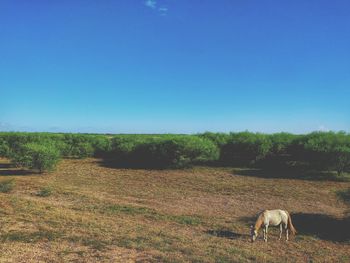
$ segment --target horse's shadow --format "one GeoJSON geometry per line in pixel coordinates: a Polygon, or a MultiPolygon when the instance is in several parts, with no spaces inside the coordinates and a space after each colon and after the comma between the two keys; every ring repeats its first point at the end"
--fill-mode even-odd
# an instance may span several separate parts
{"type": "Polygon", "coordinates": [[[245,235],[238,233],[233,232],[229,230],[224,229],[216,230],[211,229],[206,231],[206,234],[211,235],[217,237],[225,238],[230,239],[239,239],[244,237],[248,237],[248,235],[245,235]]]}
{"type": "Polygon", "coordinates": [[[326,240],[338,242],[350,242],[350,217],[344,218],[337,218],[324,214],[298,213],[292,215],[293,224],[299,233],[305,235],[310,235],[315,236],[321,239],[326,240]]]}

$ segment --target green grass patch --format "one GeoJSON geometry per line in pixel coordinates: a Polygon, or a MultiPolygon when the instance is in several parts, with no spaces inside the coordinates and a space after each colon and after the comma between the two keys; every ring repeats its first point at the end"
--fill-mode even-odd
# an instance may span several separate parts
{"type": "Polygon", "coordinates": [[[202,221],[199,217],[195,216],[179,215],[181,216],[168,216],[170,220],[176,222],[180,224],[187,225],[192,225],[194,226],[199,225],[203,222],[202,221]]]}
{"type": "Polygon", "coordinates": [[[146,214],[148,215],[152,214],[156,214],[156,212],[155,210],[144,207],[138,207],[123,205],[112,205],[105,207],[104,211],[105,210],[108,213],[120,213],[132,215],[146,214]]]}
{"type": "Polygon", "coordinates": [[[2,234],[0,238],[1,238],[1,242],[12,241],[17,242],[30,243],[37,242],[41,240],[45,240],[52,241],[63,236],[61,235],[63,234],[48,230],[41,230],[33,232],[15,231],[11,231],[7,233],[2,234]]]}
{"type": "Polygon", "coordinates": [[[11,180],[5,180],[0,182],[0,192],[3,193],[8,193],[12,191],[15,186],[15,182],[14,179],[9,179],[11,180]]]}
{"type": "Polygon", "coordinates": [[[85,238],[82,240],[82,244],[85,246],[88,246],[92,248],[100,251],[105,250],[108,245],[108,242],[99,239],[91,238],[85,238]]]}
{"type": "Polygon", "coordinates": [[[37,193],[36,195],[40,197],[47,197],[51,195],[52,195],[53,191],[51,187],[42,187],[37,193]]]}
{"type": "Polygon", "coordinates": [[[145,207],[140,207],[125,205],[111,205],[104,208],[104,212],[106,212],[110,214],[116,214],[120,213],[130,215],[141,215],[146,217],[147,218],[152,220],[167,221],[175,222],[179,224],[186,225],[190,225],[194,226],[199,225],[203,222],[202,221],[198,216],[180,215],[168,215],[160,213],[159,214],[156,210],[145,207]]]}

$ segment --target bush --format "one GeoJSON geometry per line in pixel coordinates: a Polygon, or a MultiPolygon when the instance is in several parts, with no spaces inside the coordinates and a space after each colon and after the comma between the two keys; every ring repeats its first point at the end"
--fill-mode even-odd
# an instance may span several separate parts
{"type": "Polygon", "coordinates": [[[58,162],[60,157],[59,152],[52,144],[43,144],[29,143],[24,145],[16,152],[12,154],[11,158],[14,164],[32,169],[37,170],[41,173],[45,171],[52,171],[56,166],[58,162]]]}
{"type": "Polygon", "coordinates": [[[84,158],[93,156],[94,152],[94,148],[93,147],[90,143],[86,142],[81,142],[75,145],[74,146],[71,151],[71,155],[78,158],[84,158]]]}
{"type": "Polygon", "coordinates": [[[68,157],[83,158],[93,156],[94,152],[94,149],[89,140],[89,136],[87,135],[73,134],[65,134],[63,140],[64,144],[62,144],[61,152],[64,157],[68,157]]]}
{"type": "Polygon", "coordinates": [[[118,137],[113,140],[114,156],[115,160],[124,166],[130,166],[154,168],[164,168],[169,167],[176,168],[184,167],[194,163],[211,161],[218,159],[219,152],[217,146],[209,140],[195,136],[166,136],[162,137],[139,137],[134,140],[129,137],[118,137]]]}
{"type": "Polygon", "coordinates": [[[276,133],[268,136],[271,141],[272,145],[271,149],[271,153],[276,155],[281,154],[288,154],[290,148],[293,142],[293,141],[299,136],[288,133],[281,132],[283,133],[276,133]]]}
{"type": "Polygon", "coordinates": [[[203,138],[208,139],[216,144],[220,148],[227,143],[230,137],[230,135],[225,133],[218,133],[206,132],[202,134],[199,134],[199,137],[203,138]]]}
{"type": "Polygon", "coordinates": [[[91,137],[90,141],[91,145],[93,148],[93,152],[94,156],[99,157],[103,157],[108,155],[108,154],[111,150],[111,140],[105,136],[93,136],[95,137],[91,137]]]}
{"type": "Polygon", "coordinates": [[[350,170],[350,135],[343,132],[336,133],[332,132],[316,132],[308,135],[304,138],[302,145],[302,149],[304,152],[304,158],[310,162],[314,168],[321,169],[336,170],[339,176],[344,172],[350,170]]]}
{"type": "Polygon", "coordinates": [[[13,190],[13,189],[15,185],[14,179],[10,179],[10,180],[1,181],[0,184],[0,192],[3,193],[7,193],[13,190]]]}
{"type": "Polygon", "coordinates": [[[243,132],[239,133],[231,133],[227,143],[222,146],[220,159],[224,165],[251,165],[264,158],[269,154],[272,147],[272,143],[267,135],[256,133],[243,132]]]}
{"type": "Polygon", "coordinates": [[[128,136],[116,136],[112,139],[111,146],[111,157],[115,160],[119,162],[124,163],[130,162],[131,158],[131,155],[134,151],[136,147],[147,142],[152,141],[152,139],[148,137],[135,136],[131,136],[127,135],[128,136]]]}
{"type": "Polygon", "coordinates": [[[7,143],[4,139],[0,138],[0,157],[8,157],[10,152],[10,149],[7,143]]]}

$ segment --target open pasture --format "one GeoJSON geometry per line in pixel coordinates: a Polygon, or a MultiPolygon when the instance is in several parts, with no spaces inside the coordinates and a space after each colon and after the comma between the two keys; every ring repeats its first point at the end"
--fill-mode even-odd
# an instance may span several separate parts
{"type": "Polygon", "coordinates": [[[348,207],[348,193],[349,183],[323,180],[283,179],[275,175],[271,177],[238,169],[228,168],[197,167],[180,170],[156,170],[111,168],[99,159],[89,158],[87,159],[66,159],[60,162],[55,172],[39,174],[16,168],[6,159],[0,159],[0,184],[7,185],[0,196],[0,262],[197,262],[349,262],[350,258],[348,207]],[[291,212],[294,225],[299,233],[288,242],[278,240],[278,228],[270,228],[268,244],[263,242],[261,232],[256,243],[249,243],[249,225],[254,222],[256,214],[262,209],[282,208],[291,212]]]}

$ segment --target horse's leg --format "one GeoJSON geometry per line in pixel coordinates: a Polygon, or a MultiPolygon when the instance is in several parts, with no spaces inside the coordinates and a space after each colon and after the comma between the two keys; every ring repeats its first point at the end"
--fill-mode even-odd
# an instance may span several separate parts
{"type": "Polygon", "coordinates": [[[282,236],[283,227],[281,222],[280,227],[280,231],[279,240],[281,240],[282,236]]]}
{"type": "Polygon", "coordinates": [[[290,240],[289,239],[289,231],[287,227],[286,229],[286,241],[290,240]]]}
{"type": "Polygon", "coordinates": [[[265,228],[265,242],[267,242],[268,230],[268,225],[266,225],[265,228]]]}
{"type": "Polygon", "coordinates": [[[265,242],[266,237],[266,233],[265,226],[263,228],[263,238],[265,242]]]}

